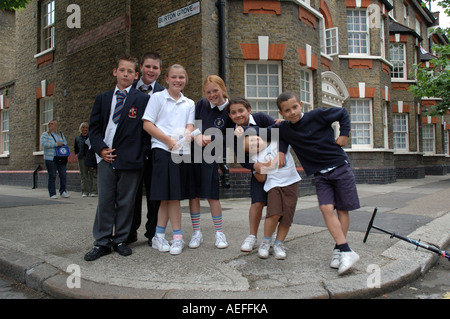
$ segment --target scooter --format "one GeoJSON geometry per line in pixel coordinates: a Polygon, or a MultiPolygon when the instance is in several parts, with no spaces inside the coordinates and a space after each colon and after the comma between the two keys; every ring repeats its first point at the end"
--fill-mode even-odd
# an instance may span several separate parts
{"type": "Polygon", "coordinates": [[[373,228],[390,235],[392,239],[394,237],[402,240],[412,244],[416,246],[416,250],[420,247],[426,249],[435,253],[441,256],[442,257],[447,258],[449,262],[450,260],[450,254],[447,252],[436,247],[432,245],[429,245],[425,243],[411,239],[407,237],[402,236],[390,231],[388,231],[377,226],[373,224],[377,212],[377,208],[375,208],[371,218],[366,232],[362,243],[366,243],[370,230],[373,228]]]}

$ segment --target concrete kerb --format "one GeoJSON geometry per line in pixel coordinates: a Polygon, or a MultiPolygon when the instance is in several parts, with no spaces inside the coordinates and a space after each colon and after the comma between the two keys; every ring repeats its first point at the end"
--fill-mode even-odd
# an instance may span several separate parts
{"type": "MultiPolygon", "coordinates": [[[[69,288],[67,284],[70,274],[49,264],[40,258],[22,252],[18,250],[3,247],[0,257],[0,272],[5,275],[38,291],[42,291],[56,298],[81,299],[173,299],[200,298],[217,299],[221,298],[234,299],[268,299],[267,290],[253,290],[236,292],[226,291],[210,291],[196,290],[188,291],[145,289],[138,289],[105,284],[81,278],[80,288],[69,288]]],[[[421,248],[417,250],[414,245],[399,241],[383,252],[383,256],[391,258],[392,262],[380,268],[381,282],[379,287],[369,288],[367,282],[367,274],[362,274],[329,280],[315,284],[302,285],[271,289],[270,294],[271,298],[285,299],[298,298],[302,299],[351,298],[371,298],[399,288],[418,278],[431,268],[440,257],[435,254],[421,248]],[[415,256],[410,256],[413,251],[415,256]]],[[[407,236],[414,239],[421,237],[426,239],[426,242],[431,243],[439,247],[446,247],[450,242],[450,232],[447,227],[450,223],[450,212],[423,226],[407,236]]]]}

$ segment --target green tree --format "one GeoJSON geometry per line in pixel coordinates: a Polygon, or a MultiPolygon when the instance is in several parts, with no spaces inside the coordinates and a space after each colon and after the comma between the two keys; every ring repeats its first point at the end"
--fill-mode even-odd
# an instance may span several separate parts
{"type": "MultiPolygon", "coordinates": [[[[414,70],[417,70],[417,81],[416,85],[410,86],[410,91],[413,92],[414,96],[419,98],[432,97],[441,98],[442,100],[428,111],[428,115],[441,115],[446,114],[450,109],[450,45],[448,42],[447,44],[433,47],[437,54],[437,58],[430,60],[431,68],[421,68],[416,65],[414,70]]],[[[450,15],[450,0],[437,1],[444,9],[445,14],[450,15]]],[[[448,40],[450,37],[450,28],[444,28],[446,29],[438,28],[434,31],[445,35],[448,40]]]]}
{"type": "Polygon", "coordinates": [[[19,10],[25,7],[31,0],[0,0],[0,10],[14,10],[19,9],[19,10]]]}

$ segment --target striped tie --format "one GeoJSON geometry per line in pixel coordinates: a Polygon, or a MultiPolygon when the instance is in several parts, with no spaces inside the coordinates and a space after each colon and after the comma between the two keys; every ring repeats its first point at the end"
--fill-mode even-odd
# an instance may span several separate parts
{"type": "Polygon", "coordinates": [[[140,91],[146,94],[150,93],[152,91],[152,87],[150,84],[147,89],[146,89],[144,85],[143,85],[141,86],[140,87],[140,91]]]}
{"type": "Polygon", "coordinates": [[[124,101],[127,95],[127,91],[125,90],[123,91],[117,91],[116,94],[117,95],[116,100],[116,104],[113,116],[113,121],[116,125],[117,124],[120,118],[121,113],[124,103],[124,101]]]}

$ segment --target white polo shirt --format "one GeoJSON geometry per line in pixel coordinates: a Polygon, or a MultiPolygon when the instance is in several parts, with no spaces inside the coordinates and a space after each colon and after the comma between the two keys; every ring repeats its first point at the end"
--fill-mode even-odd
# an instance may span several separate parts
{"type": "MultiPolygon", "coordinates": [[[[195,117],[195,105],[194,101],[186,97],[182,93],[180,98],[176,101],[171,97],[166,89],[166,90],[154,93],[148,103],[142,119],[147,120],[151,122],[166,135],[176,140],[180,140],[184,135],[186,125],[190,124],[194,125],[195,117]]],[[[152,148],[159,148],[170,151],[167,145],[163,142],[153,137],[152,140],[152,148]]],[[[190,147],[182,147],[175,152],[179,153],[182,149],[184,154],[188,154],[190,147]]]]}
{"type": "MultiPolygon", "coordinates": [[[[290,145],[285,155],[286,165],[282,167],[276,167],[272,169],[267,173],[267,177],[264,185],[264,189],[267,193],[271,189],[275,187],[283,187],[288,186],[292,184],[301,180],[301,178],[298,173],[296,169],[295,162],[290,152],[290,145]]],[[[268,147],[262,150],[257,154],[251,155],[251,161],[264,163],[274,159],[277,155],[279,151],[277,142],[273,141],[268,145],[268,147]]]]}

